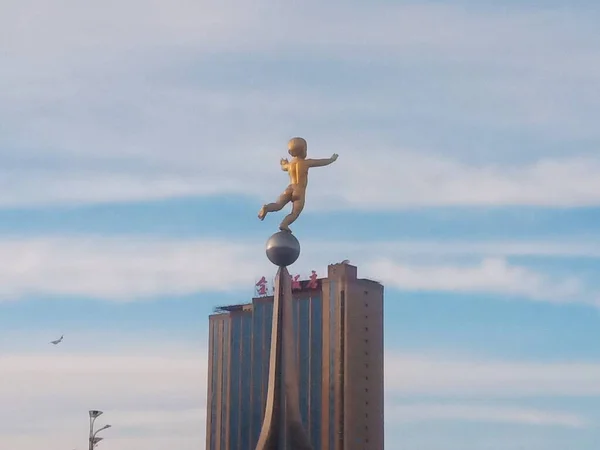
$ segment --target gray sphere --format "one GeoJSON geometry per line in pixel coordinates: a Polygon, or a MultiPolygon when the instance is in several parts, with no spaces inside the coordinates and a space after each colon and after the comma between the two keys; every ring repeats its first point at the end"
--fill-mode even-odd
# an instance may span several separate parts
{"type": "Polygon", "coordinates": [[[291,232],[279,231],[271,236],[266,243],[266,254],[269,260],[274,264],[280,267],[288,266],[294,263],[298,258],[300,254],[300,244],[296,237],[291,232]]]}

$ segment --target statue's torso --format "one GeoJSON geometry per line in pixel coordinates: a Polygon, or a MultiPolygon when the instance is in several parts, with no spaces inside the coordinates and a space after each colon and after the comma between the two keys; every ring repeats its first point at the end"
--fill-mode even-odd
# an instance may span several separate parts
{"type": "Polygon", "coordinates": [[[289,164],[288,168],[288,172],[290,177],[290,184],[295,185],[302,187],[306,187],[308,180],[308,172],[309,168],[308,163],[304,160],[294,158],[289,164]]]}

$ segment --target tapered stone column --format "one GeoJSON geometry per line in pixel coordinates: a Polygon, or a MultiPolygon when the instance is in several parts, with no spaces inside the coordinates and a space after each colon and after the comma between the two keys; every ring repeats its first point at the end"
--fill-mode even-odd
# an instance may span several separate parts
{"type": "Polygon", "coordinates": [[[302,424],[299,403],[299,392],[298,371],[296,363],[296,345],[294,338],[291,277],[286,267],[295,262],[300,254],[300,246],[298,240],[289,232],[282,231],[275,234],[268,240],[266,252],[270,261],[279,267],[275,282],[268,388],[264,419],[256,450],[312,450],[307,434],[302,424]]]}

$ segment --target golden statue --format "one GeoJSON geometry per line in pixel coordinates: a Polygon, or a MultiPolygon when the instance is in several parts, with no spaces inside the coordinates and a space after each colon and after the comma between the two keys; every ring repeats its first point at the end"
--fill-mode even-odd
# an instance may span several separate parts
{"type": "Polygon", "coordinates": [[[307,144],[305,139],[299,137],[295,137],[290,140],[288,144],[288,153],[292,156],[293,160],[280,159],[281,170],[289,172],[290,184],[280,196],[276,202],[263,205],[258,215],[259,220],[263,220],[268,213],[278,211],[290,202],[292,202],[292,212],[284,218],[280,225],[279,230],[291,232],[289,227],[299,216],[304,208],[309,169],[313,167],[321,167],[329,165],[338,159],[338,154],[333,154],[330,158],[322,159],[307,159],[307,144]]]}

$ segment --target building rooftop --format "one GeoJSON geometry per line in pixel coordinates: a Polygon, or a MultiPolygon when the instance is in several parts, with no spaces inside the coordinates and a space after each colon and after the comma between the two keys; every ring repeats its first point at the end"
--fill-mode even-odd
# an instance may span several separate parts
{"type": "MultiPolygon", "coordinates": [[[[235,312],[250,311],[253,309],[253,301],[260,299],[273,299],[273,295],[264,295],[262,296],[254,297],[252,302],[233,305],[218,306],[214,308],[213,315],[220,315],[224,314],[227,315],[235,312]]],[[[352,279],[357,279],[357,267],[350,264],[348,260],[345,260],[340,263],[334,264],[330,264],[328,267],[328,277],[335,276],[344,273],[352,279]]],[[[377,281],[368,279],[360,279],[360,281],[364,281],[381,285],[381,283],[377,281]]],[[[305,284],[309,280],[302,280],[303,285],[301,290],[305,290],[305,284]]],[[[327,277],[318,277],[318,283],[322,282],[327,277]]]]}

